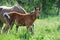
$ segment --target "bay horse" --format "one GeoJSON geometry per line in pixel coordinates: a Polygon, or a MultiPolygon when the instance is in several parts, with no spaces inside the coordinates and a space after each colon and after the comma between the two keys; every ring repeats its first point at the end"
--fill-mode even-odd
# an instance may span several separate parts
{"type": "MultiPolygon", "coordinates": [[[[4,6],[0,6],[0,25],[1,23],[0,28],[0,32],[1,30],[4,22],[6,25],[7,26],[9,26],[9,22],[7,20],[9,19],[6,19],[3,15],[4,13],[8,14],[9,12],[13,12],[14,11],[20,13],[24,13],[25,15],[26,11],[20,6],[19,8],[19,5],[15,5],[11,7],[4,6]]],[[[13,25],[13,24],[12,23],[12,25],[13,25]]]]}
{"type": "MultiPolygon", "coordinates": [[[[11,12],[8,14],[9,16],[6,15],[6,14],[4,15],[6,18],[9,19],[8,21],[10,21],[10,24],[12,24],[12,22],[15,22],[16,23],[16,31],[18,31],[18,28],[19,26],[26,26],[28,32],[31,27],[31,32],[32,32],[32,35],[34,33],[34,26],[31,25],[35,25],[33,24],[36,19],[38,13],[39,14],[40,11],[39,8],[35,8],[35,11],[34,12],[32,12],[30,14],[27,13],[27,14],[25,14],[23,13],[23,14],[17,12],[11,12]],[[11,17],[9,18],[9,17],[11,17]],[[32,26],[32,27],[31,26],[32,26]]],[[[7,31],[9,29],[9,27],[6,27],[4,30],[7,31]]],[[[11,28],[12,26],[10,26],[11,28]]]]}

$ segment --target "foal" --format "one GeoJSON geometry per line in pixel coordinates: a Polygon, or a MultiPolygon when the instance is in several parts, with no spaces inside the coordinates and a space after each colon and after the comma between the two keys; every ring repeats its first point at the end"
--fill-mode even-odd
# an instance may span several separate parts
{"type": "MultiPolygon", "coordinates": [[[[10,20],[7,15],[4,16],[8,19],[9,19],[10,23],[10,24],[15,21],[15,22],[17,26],[16,27],[16,31],[18,31],[18,27],[21,25],[22,26],[26,26],[28,32],[30,27],[31,29],[32,35],[34,32],[34,26],[31,27],[32,24],[33,26],[33,24],[36,19],[38,12],[39,14],[39,9],[37,8],[35,8],[35,11],[30,13],[31,14],[23,14],[15,12],[10,12],[8,15],[10,16],[10,20]]],[[[7,29],[9,29],[8,27],[7,29]]]]}

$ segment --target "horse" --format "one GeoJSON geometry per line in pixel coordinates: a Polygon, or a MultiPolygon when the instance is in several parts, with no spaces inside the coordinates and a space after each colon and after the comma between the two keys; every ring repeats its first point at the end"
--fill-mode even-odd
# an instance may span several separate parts
{"type": "MultiPolygon", "coordinates": [[[[1,30],[4,22],[6,25],[7,26],[9,26],[9,21],[8,23],[7,19],[2,15],[6,13],[7,15],[9,12],[13,12],[14,11],[20,13],[24,13],[25,15],[26,11],[20,6],[19,8],[19,5],[15,5],[11,7],[4,6],[0,6],[0,25],[1,23],[0,28],[0,32],[1,30]]],[[[12,25],[13,25],[13,24],[12,23],[12,25]]]]}
{"type": "MultiPolygon", "coordinates": [[[[29,13],[25,14],[23,13],[23,14],[17,12],[11,12],[8,14],[9,16],[6,15],[6,14],[4,15],[7,19],[10,19],[8,20],[10,22],[10,24],[12,24],[12,22],[15,22],[16,25],[16,31],[18,31],[18,28],[19,26],[26,26],[28,32],[31,29],[31,33],[34,34],[34,24],[33,24],[36,19],[36,18],[38,15],[36,15],[40,13],[40,11],[39,8],[35,8],[34,12],[29,13]],[[10,17],[10,18],[9,18],[10,17]],[[33,25],[33,26],[32,25],[33,25]],[[32,26],[32,27],[31,26],[32,26]]],[[[7,31],[9,29],[9,27],[6,27],[4,30],[7,31]]],[[[10,28],[12,28],[12,26],[10,26],[10,28]]]]}

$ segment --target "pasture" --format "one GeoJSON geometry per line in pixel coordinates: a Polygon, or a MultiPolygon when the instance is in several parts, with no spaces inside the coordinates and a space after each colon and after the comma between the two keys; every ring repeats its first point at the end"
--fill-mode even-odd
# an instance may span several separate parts
{"type": "MultiPolygon", "coordinates": [[[[26,31],[26,27],[19,27],[17,34],[16,32],[16,28],[14,27],[16,27],[15,23],[13,29],[11,30],[9,30],[9,32],[4,34],[0,34],[0,40],[60,40],[60,16],[52,17],[50,15],[50,17],[42,19],[36,19],[36,21],[34,23],[35,27],[34,25],[34,35],[31,35],[30,31],[29,33],[26,33],[27,29],[26,31]]],[[[3,26],[5,26],[4,24],[3,26]]]]}

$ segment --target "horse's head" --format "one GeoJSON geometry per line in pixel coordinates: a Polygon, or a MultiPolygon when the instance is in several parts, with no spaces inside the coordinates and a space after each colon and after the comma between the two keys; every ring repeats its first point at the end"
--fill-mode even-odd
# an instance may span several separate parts
{"type": "Polygon", "coordinates": [[[38,19],[39,19],[40,12],[40,8],[36,8],[35,6],[35,12],[38,19]]]}

